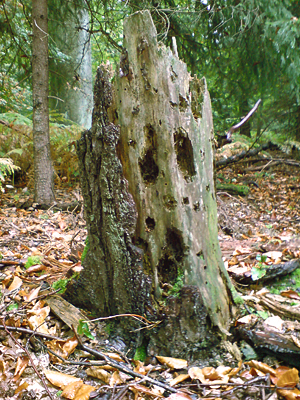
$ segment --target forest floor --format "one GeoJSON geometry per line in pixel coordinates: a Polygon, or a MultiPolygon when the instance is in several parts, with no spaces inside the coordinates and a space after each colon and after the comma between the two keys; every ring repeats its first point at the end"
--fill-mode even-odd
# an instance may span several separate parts
{"type": "MultiPolygon", "coordinates": [[[[279,398],[295,399],[300,398],[300,391],[295,387],[298,383],[298,371],[287,362],[285,370],[276,360],[263,363],[253,359],[255,352],[242,351],[243,361],[237,362],[235,368],[226,366],[188,367],[186,361],[163,357],[158,358],[156,365],[135,361],[133,370],[141,377],[136,382],[128,369],[130,364],[124,355],[113,351],[105,357],[106,366],[94,366],[88,361],[90,367],[63,362],[45,351],[41,342],[34,341],[35,335],[31,331],[38,331],[46,344],[46,337],[52,338],[46,346],[65,359],[76,350],[74,360],[88,360],[89,346],[84,352],[76,349],[78,342],[63,315],[58,313],[54,315],[52,307],[44,300],[44,293],[62,288],[70,277],[81,269],[81,258],[86,236],[85,222],[81,208],[72,211],[40,210],[31,207],[25,210],[19,207],[31,198],[28,189],[24,186],[7,188],[0,198],[0,278],[2,285],[0,303],[0,399],[25,399],[56,398],[56,394],[71,399],[80,400],[92,398],[120,400],[124,398],[159,398],[167,388],[173,388],[172,400],[194,399],[195,393],[203,398],[244,398],[255,399],[272,396],[272,400],[279,398]],[[287,390],[274,391],[274,383],[279,387],[289,386],[287,390]],[[150,387],[146,383],[153,378],[157,385],[150,387]],[[43,373],[47,380],[40,378],[43,373]]],[[[283,282],[271,282],[268,287],[261,281],[270,265],[284,265],[291,260],[300,259],[300,166],[288,165],[283,161],[270,168],[267,162],[254,171],[251,161],[225,168],[217,173],[217,182],[245,185],[250,189],[248,194],[242,197],[223,191],[217,193],[219,220],[219,240],[225,264],[230,274],[252,280],[251,284],[235,283],[237,290],[244,295],[247,313],[237,323],[248,323],[254,317],[264,320],[273,319],[276,312],[267,308],[255,297],[257,292],[283,293],[290,302],[270,325],[281,334],[284,330],[284,317],[287,309],[299,312],[300,296],[300,274],[288,275],[283,282]]],[[[69,203],[80,200],[79,184],[56,188],[57,203],[69,203]]],[[[295,333],[292,340],[299,353],[295,349],[293,354],[300,355],[300,328],[294,324],[289,330],[295,333]]],[[[87,326],[83,325],[82,332],[86,333],[85,342],[94,348],[96,343],[87,326]]]]}

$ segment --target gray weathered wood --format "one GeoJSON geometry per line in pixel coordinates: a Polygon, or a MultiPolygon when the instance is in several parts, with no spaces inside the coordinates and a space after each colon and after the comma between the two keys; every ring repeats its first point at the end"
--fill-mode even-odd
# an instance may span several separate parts
{"type": "MultiPolygon", "coordinates": [[[[224,333],[228,330],[231,314],[231,301],[234,291],[223,264],[217,234],[217,214],[213,175],[213,126],[210,99],[205,79],[191,78],[184,63],[166,47],[157,43],[156,31],[148,11],[134,13],[124,23],[124,50],[121,57],[120,66],[111,86],[108,74],[104,69],[98,68],[94,94],[93,128],[83,133],[78,145],[79,165],[90,247],[84,262],[84,269],[79,278],[67,289],[67,296],[73,303],[95,310],[99,316],[128,313],[145,314],[149,320],[162,320],[156,330],[142,331],[148,342],[149,354],[166,354],[177,356],[206,355],[206,348],[216,343],[216,336],[212,334],[208,319],[224,333]],[[173,295],[168,294],[166,288],[180,284],[180,277],[184,275],[184,287],[173,295]]],[[[131,327],[132,322],[125,323],[122,318],[123,329],[131,327]]]]}
{"type": "Polygon", "coordinates": [[[226,329],[230,318],[229,298],[227,293],[228,277],[223,265],[217,234],[217,214],[213,175],[213,125],[210,99],[205,79],[191,78],[184,63],[166,47],[157,43],[156,31],[148,11],[135,13],[124,22],[124,46],[127,54],[122,60],[117,80],[116,105],[121,129],[119,151],[125,176],[129,183],[129,189],[133,196],[138,210],[137,228],[135,235],[136,244],[143,246],[155,280],[155,294],[159,298],[162,283],[174,283],[180,270],[184,271],[186,284],[198,286],[205,305],[214,324],[226,329]]]}

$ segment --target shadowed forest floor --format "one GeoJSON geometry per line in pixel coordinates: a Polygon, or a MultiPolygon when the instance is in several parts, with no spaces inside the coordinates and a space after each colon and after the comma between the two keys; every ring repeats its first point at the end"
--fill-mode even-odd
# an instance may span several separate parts
{"type": "MultiPolygon", "coordinates": [[[[200,368],[196,364],[188,368],[187,361],[161,357],[154,360],[146,360],[144,364],[135,359],[133,370],[147,378],[136,381],[117,366],[131,365],[126,356],[112,349],[108,361],[110,368],[90,367],[66,364],[52,355],[47,355],[45,349],[25,333],[5,330],[2,325],[0,332],[0,398],[24,399],[38,399],[48,397],[44,386],[49,385],[51,396],[60,395],[69,399],[108,398],[120,400],[124,397],[132,399],[161,397],[166,388],[146,385],[149,376],[174,389],[172,400],[194,399],[195,395],[205,398],[245,398],[247,390],[254,389],[249,399],[261,399],[263,383],[273,400],[278,398],[297,399],[300,393],[295,387],[298,382],[298,371],[294,368],[282,369],[282,365],[290,365],[276,359],[265,359],[263,364],[242,348],[240,353],[244,362],[237,360],[235,368],[223,365],[200,368]],[[30,367],[31,361],[37,365],[39,372],[45,374],[47,383],[43,383],[36,371],[30,367]],[[275,384],[279,387],[289,386],[289,390],[276,391],[270,387],[275,384]],[[236,386],[242,395],[236,397],[236,386]],[[56,367],[56,373],[50,370],[50,366],[56,367]],[[218,387],[213,386],[220,382],[225,385],[218,387]],[[19,339],[18,345],[13,338],[19,339]]],[[[300,301],[300,275],[288,275],[283,282],[270,282],[268,287],[261,280],[270,265],[282,264],[300,257],[300,167],[280,163],[270,168],[267,162],[258,171],[251,171],[251,161],[228,167],[217,173],[217,183],[249,186],[249,193],[242,197],[223,191],[217,191],[219,222],[219,239],[225,264],[231,276],[252,278],[251,284],[242,284],[234,281],[237,290],[245,296],[245,312],[240,312],[238,324],[248,323],[255,317],[265,321],[276,316],[262,303],[253,301],[257,293],[283,293],[290,300],[289,307],[293,307],[298,312],[300,301]],[[252,303],[247,302],[252,295],[252,303]]],[[[58,283],[68,279],[81,268],[81,259],[86,237],[85,223],[81,206],[72,211],[40,210],[30,207],[25,210],[19,207],[31,198],[25,182],[19,187],[7,188],[0,201],[0,277],[2,284],[1,303],[2,323],[8,327],[24,328],[55,337],[47,346],[66,360],[76,348],[78,342],[65,322],[53,314],[52,309],[43,302],[43,292],[53,285],[51,290],[62,288],[58,283]]],[[[57,188],[57,203],[72,203],[81,200],[78,184],[57,188]]],[[[294,344],[300,351],[299,328],[289,313],[290,329],[296,333],[293,337],[294,344]]],[[[88,352],[76,350],[71,359],[76,360],[88,360],[88,352]]],[[[95,348],[96,342],[88,329],[84,342],[95,348]]],[[[285,333],[283,326],[287,322],[280,318],[274,325],[280,334],[285,333]]],[[[285,312],[281,310],[282,319],[285,312]]]]}

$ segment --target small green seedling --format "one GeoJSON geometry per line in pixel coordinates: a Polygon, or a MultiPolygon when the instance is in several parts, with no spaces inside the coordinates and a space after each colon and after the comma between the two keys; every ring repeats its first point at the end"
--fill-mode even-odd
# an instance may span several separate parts
{"type": "Polygon", "coordinates": [[[95,339],[91,332],[90,331],[89,327],[87,322],[86,322],[81,319],[80,318],[79,323],[77,329],[77,333],[80,335],[84,334],[86,336],[91,339],[95,339]]]}
{"type": "Polygon", "coordinates": [[[41,263],[41,261],[42,257],[40,256],[29,256],[25,264],[25,269],[27,269],[32,266],[35,265],[37,265],[41,263]]]}
{"type": "Polygon", "coordinates": [[[11,311],[15,309],[18,309],[18,304],[16,303],[12,303],[14,304],[10,304],[7,308],[6,310],[9,311],[11,311]]]}
{"type": "Polygon", "coordinates": [[[253,281],[255,281],[263,277],[266,273],[266,271],[268,267],[265,263],[267,259],[267,256],[263,255],[257,255],[256,260],[257,258],[258,264],[258,266],[254,267],[252,267],[251,272],[251,276],[253,281]]]}
{"type": "Polygon", "coordinates": [[[147,356],[147,352],[146,347],[145,345],[141,345],[141,346],[137,348],[135,352],[134,357],[133,359],[136,360],[143,362],[144,362],[147,356]]]}

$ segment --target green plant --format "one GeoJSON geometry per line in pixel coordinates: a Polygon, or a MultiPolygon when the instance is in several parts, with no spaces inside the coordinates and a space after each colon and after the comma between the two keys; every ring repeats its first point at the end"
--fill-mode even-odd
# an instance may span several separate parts
{"type": "Polygon", "coordinates": [[[16,169],[19,169],[19,167],[15,165],[11,159],[9,158],[0,158],[0,189],[3,193],[4,190],[2,186],[2,183],[4,183],[7,176],[13,174],[16,169]]]}
{"type": "Polygon", "coordinates": [[[182,270],[178,271],[178,275],[175,282],[173,286],[168,292],[168,296],[173,296],[178,297],[182,288],[184,285],[184,274],[182,270]]]}
{"type": "Polygon", "coordinates": [[[110,320],[112,321],[106,321],[105,325],[105,329],[104,327],[106,333],[109,335],[112,333],[115,325],[114,321],[110,320]]]}
{"type": "Polygon", "coordinates": [[[77,333],[81,335],[83,334],[89,338],[92,339],[94,339],[94,337],[90,331],[89,327],[87,322],[86,322],[81,319],[80,318],[79,323],[77,329],[77,333]]]}
{"type": "Polygon", "coordinates": [[[266,311],[257,311],[257,314],[264,320],[266,320],[269,316],[268,312],[266,311]]]}
{"type": "Polygon", "coordinates": [[[65,292],[66,288],[67,285],[72,278],[68,278],[70,279],[61,279],[53,283],[52,286],[53,289],[56,290],[60,289],[59,294],[63,294],[65,292]]]}
{"type": "Polygon", "coordinates": [[[143,362],[144,362],[147,356],[147,350],[145,345],[143,344],[137,348],[134,355],[133,359],[136,360],[143,362]]]}
{"type": "Polygon", "coordinates": [[[12,303],[14,304],[10,304],[7,308],[7,311],[12,311],[10,310],[18,309],[18,304],[16,303],[12,303]]]}
{"type": "Polygon", "coordinates": [[[300,269],[298,268],[291,273],[278,279],[271,283],[273,284],[267,287],[270,292],[271,293],[275,294],[279,294],[283,291],[288,289],[297,291],[297,290],[300,286],[300,269]]]}
{"type": "Polygon", "coordinates": [[[266,264],[265,264],[267,257],[268,256],[262,255],[257,255],[256,260],[257,258],[258,263],[257,266],[251,268],[251,276],[253,281],[255,281],[259,279],[265,275],[266,273],[266,271],[269,266],[266,264]]]}
{"type": "Polygon", "coordinates": [[[26,269],[27,269],[32,266],[35,265],[40,264],[41,262],[42,257],[40,256],[29,256],[24,266],[25,268],[26,269]]]}
{"type": "Polygon", "coordinates": [[[62,279],[58,280],[51,285],[54,290],[56,290],[60,289],[59,294],[63,294],[65,291],[68,283],[72,280],[77,278],[79,274],[78,273],[74,273],[71,278],[62,279]]]}

